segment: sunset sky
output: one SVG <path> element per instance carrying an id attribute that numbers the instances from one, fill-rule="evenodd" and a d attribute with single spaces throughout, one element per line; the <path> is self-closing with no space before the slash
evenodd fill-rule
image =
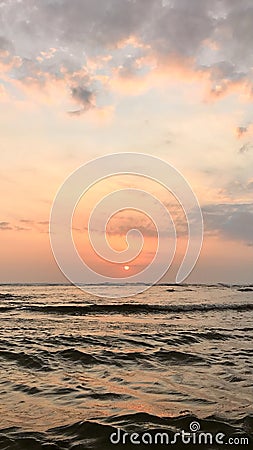
<path id="1" fill-rule="evenodd" d="M 203 212 L 205 232 L 201 257 L 187 282 L 218 282 L 253 283 L 253 51 L 253 0 L 102 0 L 0 0 L 0 99 L 1 155 L 0 178 L 1 205 L 0 214 L 0 282 L 65 282 L 54 260 L 49 241 L 48 223 L 52 202 L 60 185 L 71 172 L 91 159 L 115 152 L 141 152 L 159 157 L 176 167 L 187 179 L 197 196 Z M 111 266 L 98 259 L 87 249 L 85 232 L 90 209 L 100 198 L 115 188 L 136 187 L 153 193 L 170 208 L 175 208 L 173 196 L 149 180 L 125 176 L 102 181 L 80 202 L 73 220 L 73 234 L 81 255 L 97 270 L 121 275 L 122 265 Z M 125 234 L 129 228 L 140 228 L 146 241 L 143 254 L 130 267 L 130 271 L 145 266 L 147 257 L 154 249 L 156 238 L 152 223 L 144 216 L 128 211 L 111 220 L 108 235 L 112 245 L 119 250 L 125 247 Z M 175 265 L 181 260 L 187 243 L 183 218 L 178 211 L 176 223 L 180 230 Z M 165 280 L 173 281 L 174 267 Z"/>

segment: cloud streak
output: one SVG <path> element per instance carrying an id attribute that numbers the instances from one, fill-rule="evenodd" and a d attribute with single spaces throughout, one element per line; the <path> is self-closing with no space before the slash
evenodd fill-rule
<path id="1" fill-rule="evenodd" d="M 18 231 L 16 232 L 31 231 L 35 230 L 41 233 L 45 233 L 45 227 L 49 228 L 48 227 L 49 223 L 48 221 L 36 221 L 28 219 L 20 219 L 19 221 L 11 223 L 11 222 L 4 221 L 0 222 L 0 231 L 14 231 L 12 232 Z"/>

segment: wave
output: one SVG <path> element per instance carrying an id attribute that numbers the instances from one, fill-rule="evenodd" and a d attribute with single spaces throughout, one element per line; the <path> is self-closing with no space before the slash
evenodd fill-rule
<path id="1" fill-rule="evenodd" d="M 61 350 L 54 353 L 54 355 L 56 355 L 61 358 L 81 363 L 85 365 L 90 365 L 99 364 L 100 362 L 98 358 L 97 357 L 81 351 L 74 348 L 70 348 L 70 349 Z"/>
<path id="2" fill-rule="evenodd" d="M 253 288 L 251 287 L 243 287 L 236 290 L 239 290 L 237 291 L 244 292 L 253 292 Z"/>
<path id="3" fill-rule="evenodd" d="M 101 315 L 106 315 L 119 314 L 124 315 L 147 314 L 168 314 L 187 313 L 217 311 L 253 311 L 253 303 L 208 304 L 194 304 L 164 305 L 123 303 L 125 304 L 92 304 L 80 306 L 81 305 L 39 305 L 33 304 L 21 305 L 16 303 L 16 304 L 5 306 L 0 306 L 0 314 L 3 313 L 15 311 L 22 311 L 46 314 L 71 315 L 88 315 L 92 314 Z"/>
<path id="4" fill-rule="evenodd" d="M 225 311 L 229 310 L 244 311 L 253 311 L 253 303 L 221 304 L 192 304 L 170 305 L 132 304 L 124 303 L 126 304 L 103 304 L 99 305 L 95 304 L 82 306 L 78 305 L 31 305 L 23 306 L 19 308 L 27 311 L 51 314 L 85 315 L 90 314 L 152 314 L 183 313 L 217 311 Z"/>
<path id="5" fill-rule="evenodd" d="M 159 365 L 161 366 L 169 364 L 174 366 L 181 365 L 209 364 L 209 360 L 194 352 L 190 353 L 173 350 L 169 350 L 161 347 L 157 350 L 132 351 L 106 350 L 100 350 L 99 353 L 89 353 L 73 347 L 55 351 L 42 350 L 36 355 L 24 351 L 18 352 L 7 350 L 0 350 L 0 359 L 13 363 L 26 369 L 37 371 L 52 371 L 64 362 L 73 365 L 73 363 L 81 365 L 85 367 L 89 366 L 104 365 L 112 365 L 122 367 L 127 364 L 142 365 L 150 367 Z M 17 385 L 21 389 L 26 389 L 26 385 Z"/>
<path id="6" fill-rule="evenodd" d="M 4 307 L 0 307 L 0 313 L 3 313 L 11 311 L 13 308 L 14 307 L 8 306 Z"/>
<path id="7" fill-rule="evenodd" d="M 136 449 L 136 444 L 131 444 L 129 437 L 133 431 L 142 437 L 146 432 L 153 438 L 158 433 L 166 432 L 172 440 L 176 432 L 184 431 L 189 432 L 191 423 L 199 425 L 201 432 L 212 433 L 213 437 L 218 433 L 224 433 L 226 440 L 230 437 L 243 437 L 248 439 L 248 445 L 236 445 L 236 447 L 230 446 L 230 448 L 244 449 L 252 447 L 253 439 L 252 435 L 253 427 L 253 420 L 252 416 L 247 416 L 241 419 L 232 421 L 213 416 L 202 419 L 189 414 L 176 417 L 162 417 L 140 412 L 138 413 L 109 417 L 99 421 L 94 419 L 56 427 L 43 432 L 26 432 L 17 427 L 0 430 L 0 447 L 6 450 L 22 449 L 26 450 L 30 448 L 34 450 L 65 450 L 69 449 L 76 450 L 95 449 L 93 450 L 122 448 L 127 449 Z M 110 438 L 114 432 L 114 439 L 116 435 L 121 436 L 125 433 L 126 444 L 120 444 L 111 443 Z M 165 448 L 165 443 L 155 446 L 144 444 L 138 446 L 141 450 L 145 448 Z M 203 448 L 203 444 L 188 444 L 187 446 L 190 450 Z M 185 449 L 186 445 L 178 442 L 175 448 L 180 449 Z M 224 445 L 220 446 L 215 444 L 210 448 L 215 449 L 224 448 Z M 206 449 L 211 447 L 204 446 Z"/>
<path id="8" fill-rule="evenodd" d="M 1 359 L 10 361 L 15 363 L 21 366 L 29 369 L 45 371 L 49 371 L 50 367 L 38 356 L 33 354 L 29 354 L 23 351 L 21 352 L 17 352 L 6 350 L 0 350 L 0 357 Z"/>
<path id="9" fill-rule="evenodd" d="M 8 293 L 0 293 L 0 299 L 11 299 L 15 297 L 17 297 L 12 294 Z"/>

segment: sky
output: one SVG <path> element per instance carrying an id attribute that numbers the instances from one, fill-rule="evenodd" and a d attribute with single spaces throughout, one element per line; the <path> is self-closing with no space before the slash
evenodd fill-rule
<path id="1" fill-rule="evenodd" d="M 0 282 L 65 282 L 54 259 L 49 242 L 49 220 L 52 203 L 59 187 L 70 173 L 89 160 L 111 153 L 140 152 L 161 158 L 178 169 L 188 181 L 198 198 L 204 218 L 204 240 L 200 258 L 187 281 L 207 283 L 253 283 L 253 83 L 253 4 L 251 0 L 162 0 L 0 0 L 0 132 L 1 147 L 0 184 L 1 199 L 0 212 Z M 88 246 L 87 223 L 91 208 L 106 194 L 123 186 L 141 188 L 157 196 L 174 215 L 179 232 L 175 261 L 164 280 L 171 281 L 188 245 L 184 216 L 170 194 L 153 182 L 125 175 L 112 178 L 99 183 L 80 200 L 73 218 L 73 237 L 80 255 L 97 271 L 122 277 L 122 264 L 108 264 L 96 256 Z M 117 251 L 126 247 L 125 235 L 130 228 L 140 228 L 145 242 L 142 255 L 129 264 L 132 274 L 144 267 L 155 250 L 157 238 L 154 226 L 145 215 L 128 210 L 114 216 L 108 226 L 108 240 Z"/>

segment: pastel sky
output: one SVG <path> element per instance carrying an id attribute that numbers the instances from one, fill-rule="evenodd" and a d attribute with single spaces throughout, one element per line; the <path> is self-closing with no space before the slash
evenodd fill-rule
<path id="1" fill-rule="evenodd" d="M 0 218 L 0 282 L 61 282 L 65 280 L 54 260 L 49 241 L 48 222 L 52 203 L 59 186 L 73 170 L 93 158 L 115 152 L 139 152 L 154 155 L 172 164 L 185 176 L 199 199 L 203 214 L 205 231 L 203 248 L 198 263 L 189 278 L 189 282 L 218 282 L 253 283 L 253 51 L 253 0 L 102 0 L 0 0 L 0 127 L 1 151 L 0 184 L 1 199 Z M 91 206 L 107 193 L 121 186 L 142 188 L 159 196 L 169 209 L 175 207 L 173 198 L 162 188 L 147 180 L 137 180 L 126 176 L 102 181 L 80 202 L 73 220 L 73 235 L 81 255 L 97 270 L 122 275 L 122 265 L 111 266 L 96 258 L 87 247 L 86 224 Z M 129 228 L 140 228 L 145 239 L 144 253 L 130 265 L 133 271 L 144 266 L 155 247 L 156 237 L 153 225 L 145 216 L 127 211 L 113 218 L 108 228 L 108 239 L 118 251 L 125 247 L 125 234 Z M 182 215 L 178 211 L 176 224 L 180 228 L 178 246 L 174 266 L 165 279 L 172 282 L 176 267 L 183 256 L 187 242 Z"/>

